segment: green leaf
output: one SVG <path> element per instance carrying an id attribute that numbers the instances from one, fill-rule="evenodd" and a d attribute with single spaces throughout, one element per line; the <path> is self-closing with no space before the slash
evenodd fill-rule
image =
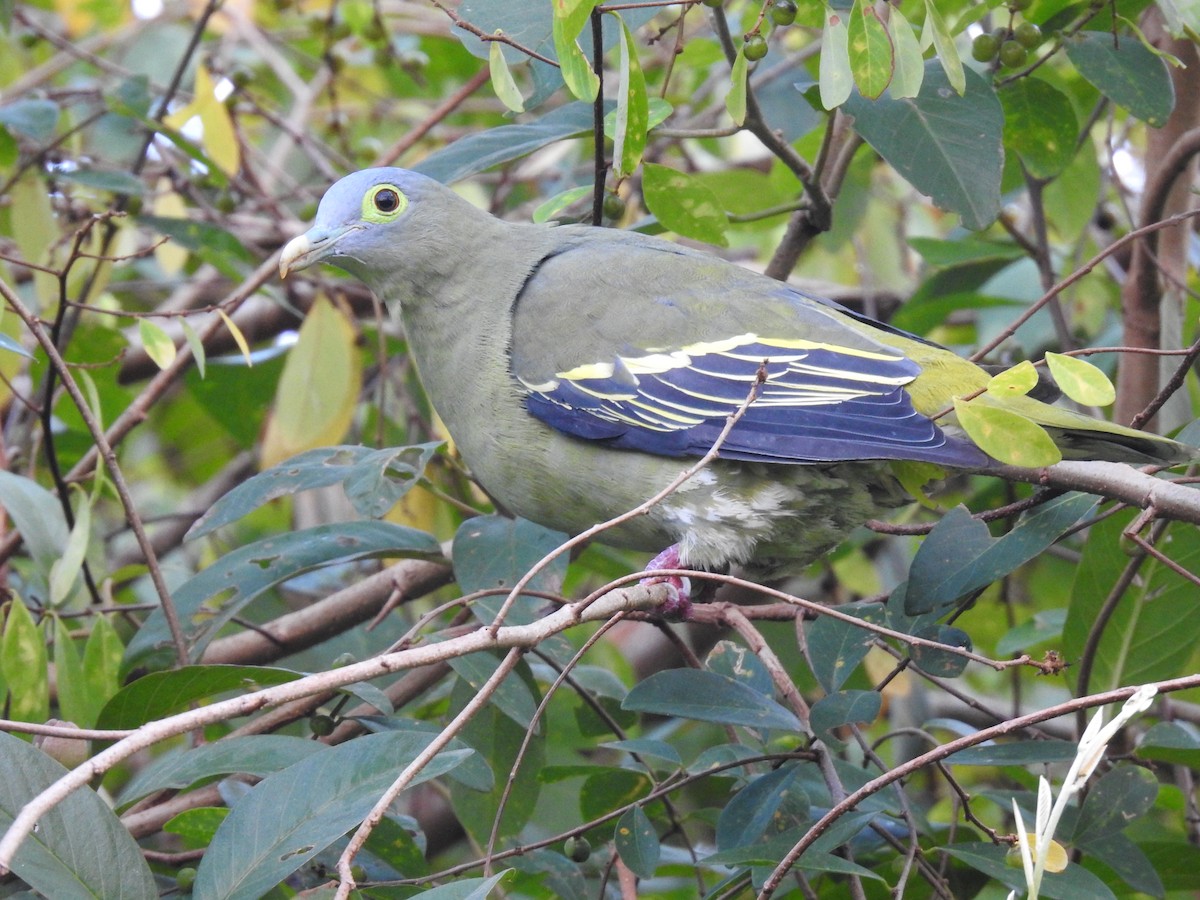
<path id="1" fill-rule="evenodd" d="M 950 510 L 923 541 L 910 568 L 905 611 L 911 615 L 923 614 L 953 603 L 957 599 L 1006 575 L 1035 557 L 1052 544 L 1096 504 L 1095 497 L 1080 493 L 1069 493 L 1048 502 L 1025 514 L 1008 533 L 994 540 L 985 524 L 973 518 L 965 508 L 960 506 Z"/>
<path id="2" fill-rule="evenodd" d="M 970 661 L 966 657 L 942 649 L 919 645 L 914 645 L 909 649 L 914 662 L 923 672 L 941 678 L 955 678 L 961 675 Z M 961 629 L 942 624 L 920 627 L 913 632 L 914 636 L 970 651 L 974 648 L 970 636 Z"/>
<path id="3" fill-rule="evenodd" d="M 180 586 L 173 596 L 193 661 L 200 658 L 204 649 L 222 627 L 256 597 L 281 582 L 332 563 L 390 556 L 441 560 L 440 544 L 428 533 L 390 523 L 362 521 L 319 526 L 250 543 L 230 553 Z M 164 654 L 173 653 L 173 645 L 161 609 L 151 614 L 129 644 L 124 665 L 126 672 L 134 666 L 163 661 Z"/>
<path id="4" fill-rule="evenodd" d="M 643 189 L 646 205 L 664 227 L 683 236 L 723 246 L 727 245 L 726 232 L 729 226 L 727 215 L 712 191 L 692 176 L 662 165 L 647 163 L 644 167 Z"/>
<path id="5" fill-rule="evenodd" d="M 1009 867 L 1006 860 L 1007 850 L 1004 846 L 981 843 L 957 843 L 944 845 L 941 850 L 1023 895 L 1026 890 L 1025 877 L 1022 869 Z M 1041 886 L 1040 896 L 1054 900 L 1116 900 L 1115 895 L 1096 875 L 1074 863 L 1070 863 L 1065 871 L 1058 873 L 1046 873 Z"/>
<path id="6" fill-rule="evenodd" d="M 1080 404 L 1092 406 L 1106 406 L 1114 403 L 1116 394 L 1115 388 L 1103 371 L 1083 359 L 1050 352 L 1046 352 L 1045 358 L 1051 373 L 1058 385 L 1066 396 Z"/>
<path id="7" fill-rule="evenodd" d="M 803 815 L 807 814 L 809 800 L 803 789 L 795 784 L 799 769 L 797 763 L 786 763 L 778 768 L 756 777 L 729 799 L 722 809 L 716 825 L 716 842 L 718 849 L 724 851 L 756 844 L 765 837 L 772 836 L 782 829 L 777 826 L 779 811 L 786 804 L 797 807 L 795 811 Z"/>
<path id="8" fill-rule="evenodd" d="M 60 503 L 55 496 L 32 480 L 0 469 L 0 504 L 7 513 L 39 569 L 48 576 L 51 567 L 61 556 L 69 539 L 69 532 Z"/>
<path id="9" fill-rule="evenodd" d="M 88 169 L 77 169 L 72 171 L 63 171 L 56 174 L 62 179 L 86 187 L 122 195 L 141 196 L 146 192 L 146 187 L 138 178 L 125 171 L 107 171 Z"/>
<path id="10" fill-rule="evenodd" d="M 84 562 L 89 541 L 91 537 L 92 499 L 81 491 L 82 499 L 75 513 L 75 523 L 70 533 L 61 557 L 52 564 L 49 575 L 49 603 L 51 607 L 57 607 L 69 599 L 78 580 Z"/>
<path id="11" fill-rule="evenodd" d="M 965 95 L 954 93 L 936 61 L 927 62 L 920 94 L 913 99 L 899 99 L 886 95 L 873 102 L 855 94 L 845 102 L 845 112 L 852 117 L 855 130 L 916 189 L 930 196 L 939 207 L 958 213 L 966 227 L 978 231 L 992 222 L 1000 212 L 1000 183 L 1003 164 L 1003 113 L 992 89 L 983 78 L 969 69 L 965 75 Z"/>
<path id="12" fill-rule="evenodd" d="M 887 28 L 894 48 L 895 62 L 895 70 L 890 87 L 891 96 L 896 99 L 914 98 L 919 95 L 924 76 L 925 66 L 920 44 L 909 22 L 896 6 L 892 6 L 888 14 Z"/>
<path id="13" fill-rule="evenodd" d="M 295 764 L 317 752 L 327 749 L 324 743 L 286 735 L 248 735 L 237 737 L 228 737 L 212 743 L 177 749 L 156 757 L 138 771 L 121 790 L 118 806 L 126 806 L 157 791 L 186 788 L 203 779 L 229 774 L 245 774 L 262 778 Z"/>
<path id="14" fill-rule="evenodd" d="M 120 666 L 124 651 L 124 646 L 109 617 L 97 616 L 92 619 L 91 633 L 85 645 L 82 663 L 88 689 L 86 699 L 88 705 L 86 714 L 80 712 L 81 718 L 74 721 L 82 726 L 90 727 L 96 722 L 103 707 L 120 689 Z"/>
<path id="15" fill-rule="evenodd" d="M 637 54 L 637 46 L 630 30 L 618 13 L 614 13 L 621 25 L 620 58 L 619 79 L 613 157 L 613 176 L 619 181 L 631 175 L 640 165 L 649 127 L 649 101 L 645 79 Z"/>
<path id="16" fill-rule="evenodd" d="M 959 56 L 953 38 L 939 12 L 935 0 L 925 0 L 925 11 L 926 15 L 925 26 L 929 32 L 937 55 L 937 60 L 949 84 L 960 96 L 965 93 L 967 77 Z"/>
<path id="17" fill-rule="evenodd" d="M 1158 780 L 1152 772 L 1139 766 L 1123 763 L 1116 766 L 1091 785 L 1083 802 L 1070 840 L 1074 843 L 1081 843 L 1110 836 L 1121 832 L 1152 809 L 1158 793 Z"/>
<path id="18" fill-rule="evenodd" d="M 1180 722 L 1160 722 L 1152 726 L 1141 739 L 1136 752 L 1139 758 L 1187 766 L 1200 772 L 1200 732 L 1195 726 Z"/>
<path id="19" fill-rule="evenodd" d="M 195 665 L 171 670 L 147 674 L 120 690 L 105 706 L 98 718 L 98 727 L 104 729 L 128 729 L 185 710 L 195 701 L 230 692 L 248 692 L 293 681 L 302 677 L 302 673 L 293 670 L 270 667 L 223 665 Z"/>
<path id="20" fill-rule="evenodd" d="M 552 196 L 540 204 L 534 211 L 532 219 L 535 223 L 541 224 L 552 220 L 563 210 L 592 193 L 594 187 L 589 184 L 566 190 Z"/>
<path id="21" fill-rule="evenodd" d="M 616 825 L 614 835 L 614 845 L 621 859 L 632 872 L 639 877 L 645 879 L 652 877 L 658 865 L 661 849 L 660 842 L 652 824 L 640 807 L 635 806 L 622 815 Z"/>
<path id="22" fill-rule="evenodd" d="M 874 722 L 881 710 L 882 702 L 882 695 L 876 691 L 860 690 L 847 690 L 827 695 L 816 702 L 811 709 L 810 724 L 814 733 L 821 739 L 841 743 L 833 734 L 834 730 L 849 725 L 867 726 Z"/>
<path id="23" fill-rule="evenodd" d="M 66 623 L 63 619 L 55 617 L 53 622 L 54 632 L 54 650 L 55 680 L 60 718 L 85 728 L 91 728 L 94 722 L 90 706 L 86 700 L 89 688 L 80 655 Z"/>
<path id="24" fill-rule="evenodd" d="M 1066 41 L 1067 56 L 1080 74 L 1114 102 L 1136 117 L 1155 127 L 1164 125 L 1172 112 L 1175 102 L 1174 89 L 1166 62 L 1129 35 L 1121 36 L 1115 47 L 1112 33 L 1101 31 L 1080 31 Z"/>
<path id="25" fill-rule="evenodd" d="M 738 681 L 716 673 L 689 669 L 660 671 L 639 683 L 628 693 L 622 703 L 622 709 L 756 728 L 801 732 L 803 727 L 795 715 L 772 699 Z"/>
<path id="26" fill-rule="evenodd" d="M 774 697 L 774 686 L 770 675 L 762 661 L 748 648 L 732 641 L 724 640 L 718 642 L 709 653 L 705 660 L 705 668 L 743 683 L 767 697 Z"/>
<path id="27" fill-rule="evenodd" d="M 570 138 L 590 134 L 593 127 L 593 109 L 590 103 L 577 102 L 567 104 L 534 121 L 517 125 L 507 125 L 472 134 L 455 141 L 447 147 L 431 154 L 413 166 L 414 170 L 443 183 L 449 184 L 493 167 L 525 156 L 548 145 Z"/>
<path id="28" fill-rule="evenodd" d="M 17 597 L 7 604 L 8 611 L 0 638 L 0 675 L 7 684 L 9 692 L 6 718 L 28 722 L 44 722 L 49 716 L 49 684 L 46 640 L 25 604 Z"/>
<path id="29" fill-rule="evenodd" d="M 226 808 L 206 807 L 199 807 L 185 810 L 164 823 L 163 832 L 178 835 L 186 847 L 193 849 L 204 849 L 208 847 L 221 824 L 228 816 L 230 810 Z"/>
<path id="30" fill-rule="evenodd" d="M 52 101 L 43 99 L 22 99 L 0 107 L 0 125 L 39 144 L 47 143 L 54 137 L 60 114 L 59 106 Z"/>
<path id="31" fill-rule="evenodd" d="M 135 841 L 110 808 L 91 789 L 84 787 L 70 794 L 39 818 L 36 830 L 25 839 L 10 863 L 14 874 L 42 896 L 63 900 L 92 900 L 121 897 L 130 900 L 155 900 L 159 895 L 153 876 Z M 65 768 L 29 744 L 0 731 L 0 830 L 6 830 L 22 807 L 67 772 Z"/>
<path id="32" fill-rule="evenodd" d="M 1003 743 L 989 743 L 968 748 L 955 753 L 947 760 L 954 765 L 985 766 L 990 767 L 1039 765 L 1066 762 L 1074 759 L 1078 751 L 1078 745 L 1072 741 L 1052 739 L 1042 740 L 1014 741 Z"/>
<path id="33" fill-rule="evenodd" d="M 1020 415 L 1002 407 L 955 399 L 954 407 L 958 422 L 975 444 L 986 453 L 1004 464 L 1027 467 L 1038 467 L 1051 465 L 1062 460 L 1062 453 L 1042 426 Z"/>
<path id="34" fill-rule="evenodd" d="M 554 13 L 553 22 L 553 40 L 564 83 L 577 99 L 588 102 L 595 101 L 599 88 L 599 80 L 588 59 L 579 46 L 577 39 L 586 24 L 596 0 L 553 0 Z"/>
<path id="35" fill-rule="evenodd" d="M 739 126 L 743 125 L 746 117 L 747 105 L 748 63 L 745 55 L 744 46 L 739 46 L 735 59 L 731 68 L 731 82 L 729 91 L 726 96 L 726 108 L 733 122 Z"/>
<path id="36" fill-rule="evenodd" d="M 828 616 L 819 616 L 805 627 L 805 643 L 809 660 L 814 673 L 826 693 L 833 693 L 839 689 L 867 655 L 874 641 L 874 634 L 862 627 Z M 840 607 L 841 611 L 878 624 L 882 622 L 883 613 L 877 604 Z"/>
<path id="37" fill-rule="evenodd" d="M 521 678 L 509 677 L 502 682 L 493 694 L 491 702 L 517 724 L 524 728 L 531 727 L 540 700 Z M 502 659 L 492 651 L 482 651 L 452 658 L 448 661 L 454 670 L 476 693 L 481 690 L 500 665 Z"/>
<path id="38" fill-rule="evenodd" d="M 547 741 L 545 730 L 527 739 L 527 727 L 518 724 L 495 705 L 488 705 L 473 718 L 459 735 L 460 740 L 477 754 L 476 758 L 484 762 L 491 777 L 486 789 L 457 778 L 449 782 L 449 797 L 456 816 L 472 839 L 482 846 L 486 844 L 500 808 L 500 802 L 511 773 L 515 770 L 515 779 L 501 818 L 498 833 L 502 840 L 519 834 L 535 814 L 542 787 L 540 775 L 546 761 Z M 461 679 L 456 679 L 451 691 L 449 715 L 454 715 L 476 696 L 477 691 Z"/>
<path id="39" fill-rule="evenodd" d="M 454 538 L 452 552 L 457 583 L 465 593 L 491 589 L 511 589 L 539 561 L 566 541 L 567 536 L 525 520 L 493 515 L 472 517 L 460 526 Z M 529 582 L 529 588 L 534 591 L 554 592 L 560 590 L 569 564 L 569 554 L 561 553 Z M 513 624 L 527 624 L 542 616 L 546 601 L 538 596 L 522 595 L 509 613 L 508 621 Z M 480 622 L 491 623 L 505 599 L 502 594 L 478 599 L 472 607 Z"/>
<path id="40" fill-rule="evenodd" d="M 498 41 L 491 41 L 489 45 L 489 63 L 492 86 L 497 96 L 506 107 L 514 112 L 524 112 L 524 100 L 511 72 L 503 52 L 503 45 Z"/>
<path id="41" fill-rule="evenodd" d="M 435 442 L 404 447 L 376 450 L 361 446 L 339 446 L 313 449 L 293 457 L 244 481 L 219 499 L 188 531 L 186 539 L 190 540 L 210 533 L 245 516 L 270 501 L 304 491 L 342 483 L 350 500 L 361 515 L 377 518 L 387 513 L 402 496 L 420 480 L 427 465 L 443 443 Z"/>
<path id="42" fill-rule="evenodd" d="M 252 263 L 256 263 L 240 239 L 228 231 L 207 223 L 186 219 L 142 215 L 135 217 L 138 223 L 175 241 L 226 276 L 237 282 L 241 281 Z"/>
<path id="43" fill-rule="evenodd" d="M 862 95 L 871 100 L 877 99 L 892 81 L 895 64 L 893 44 L 887 28 L 879 18 L 874 6 L 864 0 L 855 0 L 848 25 L 848 52 L 855 83 Z"/>
<path id="44" fill-rule="evenodd" d="M 580 788 L 579 797 L 580 813 L 584 820 L 596 819 L 644 798 L 651 790 L 654 784 L 644 773 L 631 770 L 595 767 L 594 773 L 588 777 Z"/>
<path id="45" fill-rule="evenodd" d="M 1196 586 L 1154 558 L 1147 558 L 1139 569 L 1137 578 L 1104 621 L 1099 621 L 1100 611 L 1130 558 L 1116 551 L 1122 529 L 1132 521 L 1132 514 L 1116 514 L 1091 527 L 1072 587 L 1068 616 L 1063 635 L 1063 653 L 1069 661 L 1078 663 L 1092 629 L 1102 628 L 1089 684 L 1089 692 L 1161 680 L 1192 671 L 1195 648 L 1200 642 L 1200 606 L 1195 602 Z M 1195 528 L 1170 526 L 1156 546 L 1170 559 L 1188 571 L 1196 571 L 1200 563 L 1200 535 Z M 1076 665 L 1067 671 L 1078 674 L 1080 668 Z"/>
<path id="46" fill-rule="evenodd" d="M 819 89 L 821 105 L 827 110 L 832 110 L 842 105 L 850 97 L 854 83 L 849 53 L 848 27 L 843 14 L 831 8 L 826 10 L 819 63 Z"/>
<path id="47" fill-rule="evenodd" d="M 1058 641 L 1061 637 L 1067 612 L 1066 608 L 1055 608 L 1037 612 L 1028 620 L 1010 629 L 997 641 L 995 655 L 1002 657 L 1022 652 L 1038 644 L 1050 641 Z"/>
<path id="48" fill-rule="evenodd" d="M 988 382 L 987 391 L 997 397 L 1016 396 L 1024 396 L 1037 385 L 1039 379 L 1036 367 L 1030 362 L 1026 360 L 992 377 Z"/>
<path id="49" fill-rule="evenodd" d="M 1066 95 L 1048 83 L 1037 78 L 1019 78 L 1006 85 L 998 94 L 1005 118 L 1005 147 L 1017 155 L 1029 173 L 1040 179 L 1051 179 L 1061 174 L 1075 156 L 1078 133 L 1078 124 L 1072 103 Z"/>
<path id="50" fill-rule="evenodd" d="M 195 896 L 256 900 L 364 819 L 380 795 L 431 741 L 429 735 L 386 732 L 365 736 L 315 754 L 290 767 L 267 777 L 237 803 L 220 827 L 198 868 L 194 892 Z M 413 780 L 414 786 L 451 770 L 471 753 L 467 750 L 450 750 L 439 753 Z"/>
<path id="51" fill-rule="evenodd" d="M 493 888 L 503 879 L 509 876 L 514 870 L 508 869 L 488 878 L 467 878 L 421 891 L 420 895 L 423 900 L 485 900 L 492 896 Z"/>
<path id="52" fill-rule="evenodd" d="M 206 352 L 202 342 L 193 328 L 188 322 L 186 317 L 181 317 L 179 321 L 186 342 L 191 352 L 201 380 L 205 377 L 206 369 Z"/>
<path id="53" fill-rule="evenodd" d="M 620 750 L 641 757 L 653 757 L 664 761 L 674 768 L 682 765 L 682 760 L 677 749 L 671 744 L 664 741 L 648 738 L 636 738 L 632 739 L 603 742 L 599 746 L 611 749 Z"/>
<path id="54" fill-rule="evenodd" d="M 1110 833 L 1103 836 L 1090 838 L 1076 842 L 1076 846 L 1083 850 L 1087 857 L 1101 860 L 1131 887 L 1136 891 L 1158 898 L 1165 897 L 1165 887 L 1156 867 L 1139 846 L 1121 833 Z"/>

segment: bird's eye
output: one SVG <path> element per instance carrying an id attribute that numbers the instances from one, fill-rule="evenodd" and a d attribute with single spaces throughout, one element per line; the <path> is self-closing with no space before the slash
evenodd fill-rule
<path id="1" fill-rule="evenodd" d="M 381 224 L 386 224 L 396 219 L 406 208 L 409 200 L 399 188 L 392 184 L 384 183 L 375 185 L 364 194 L 362 204 L 362 215 L 365 221 Z"/>
<path id="2" fill-rule="evenodd" d="M 397 210 L 400 205 L 400 198 L 397 192 L 389 188 L 384 188 L 375 193 L 374 198 L 374 204 L 376 209 L 382 213 L 389 214 Z"/>

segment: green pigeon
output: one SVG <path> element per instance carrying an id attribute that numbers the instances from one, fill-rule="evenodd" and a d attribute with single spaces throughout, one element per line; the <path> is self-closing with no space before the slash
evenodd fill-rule
<path id="1" fill-rule="evenodd" d="M 708 254 L 634 232 L 588 226 L 519 224 L 494 218 L 428 177 L 395 167 L 356 171 L 334 184 L 322 198 L 313 226 L 282 248 L 281 275 L 327 261 L 360 279 L 385 303 L 397 306 L 424 387 L 475 478 L 507 511 L 572 535 L 634 508 L 663 489 L 693 460 L 706 454 L 762 376 L 757 395 L 720 445 L 717 458 L 647 511 L 603 533 L 603 542 L 661 554 L 650 565 L 717 571 L 740 565 L 756 578 L 796 571 L 827 551 L 867 520 L 910 499 L 891 468 L 899 460 L 953 468 L 984 469 L 993 462 L 946 414 L 955 399 L 978 392 L 989 383 L 985 370 L 929 342 Z M 988 395 L 978 402 L 997 404 L 1045 428 L 1066 457 L 1172 465 L 1195 457 L 1193 448 L 1019 396 L 998 400 Z"/>

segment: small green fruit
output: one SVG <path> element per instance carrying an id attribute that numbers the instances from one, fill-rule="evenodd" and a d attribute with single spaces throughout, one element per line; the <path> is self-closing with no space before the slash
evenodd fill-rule
<path id="1" fill-rule="evenodd" d="M 335 729 L 336 723 L 332 717 L 325 715 L 313 715 L 310 719 L 310 728 L 313 734 L 319 737 L 325 737 L 331 735 Z"/>
<path id="2" fill-rule="evenodd" d="M 583 837 L 573 836 L 564 841 L 564 852 L 573 862 L 580 863 L 587 861 L 591 854 L 591 847 L 589 841 Z"/>
<path id="3" fill-rule="evenodd" d="M 1009 9 L 1018 12 L 1022 11 L 1028 8 L 1032 5 L 1032 0 L 1010 0 L 1007 4 Z"/>
<path id="4" fill-rule="evenodd" d="M 746 36 L 743 52 L 747 60 L 752 61 L 757 61 L 762 59 L 767 55 L 768 47 L 766 39 L 760 33 L 754 33 Z"/>
<path id="5" fill-rule="evenodd" d="M 626 203 L 617 193 L 607 192 L 604 197 L 602 203 L 602 210 L 604 217 L 613 220 L 618 220 L 622 218 L 626 210 Z"/>
<path id="6" fill-rule="evenodd" d="M 1000 41 L 990 33 L 984 33 L 976 36 L 972 43 L 972 55 L 975 60 L 982 63 L 990 62 L 995 58 L 1000 48 Z"/>
<path id="7" fill-rule="evenodd" d="M 182 892 L 190 892 L 195 882 L 197 874 L 197 869 L 193 867 L 185 867 L 178 870 L 176 874 L 176 881 L 178 889 Z"/>
<path id="8" fill-rule="evenodd" d="M 775 0 L 770 12 L 771 18 L 775 25 L 780 26 L 787 26 L 793 24 L 797 16 L 798 11 L 796 3 L 792 0 Z"/>
<path id="9" fill-rule="evenodd" d="M 1015 40 L 1007 40 L 1001 46 L 999 52 L 999 59 L 1003 66 L 1010 68 L 1018 68 L 1026 63 L 1028 55 L 1026 48 Z"/>
<path id="10" fill-rule="evenodd" d="M 1036 48 L 1042 43 L 1043 37 L 1040 27 L 1032 22 L 1023 22 L 1014 29 L 1014 38 L 1024 47 L 1031 50 Z"/>

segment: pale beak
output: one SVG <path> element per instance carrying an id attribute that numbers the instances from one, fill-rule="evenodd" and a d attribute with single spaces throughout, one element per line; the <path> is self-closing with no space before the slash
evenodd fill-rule
<path id="1" fill-rule="evenodd" d="M 279 259 L 279 270 L 281 278 L 286 278 L 291 272 L 306 269 L 332 254 L 336 243 L 352 229 L 348 226 L 329 231 L 315 227 L 289 241 L 282 249 Z"/>

